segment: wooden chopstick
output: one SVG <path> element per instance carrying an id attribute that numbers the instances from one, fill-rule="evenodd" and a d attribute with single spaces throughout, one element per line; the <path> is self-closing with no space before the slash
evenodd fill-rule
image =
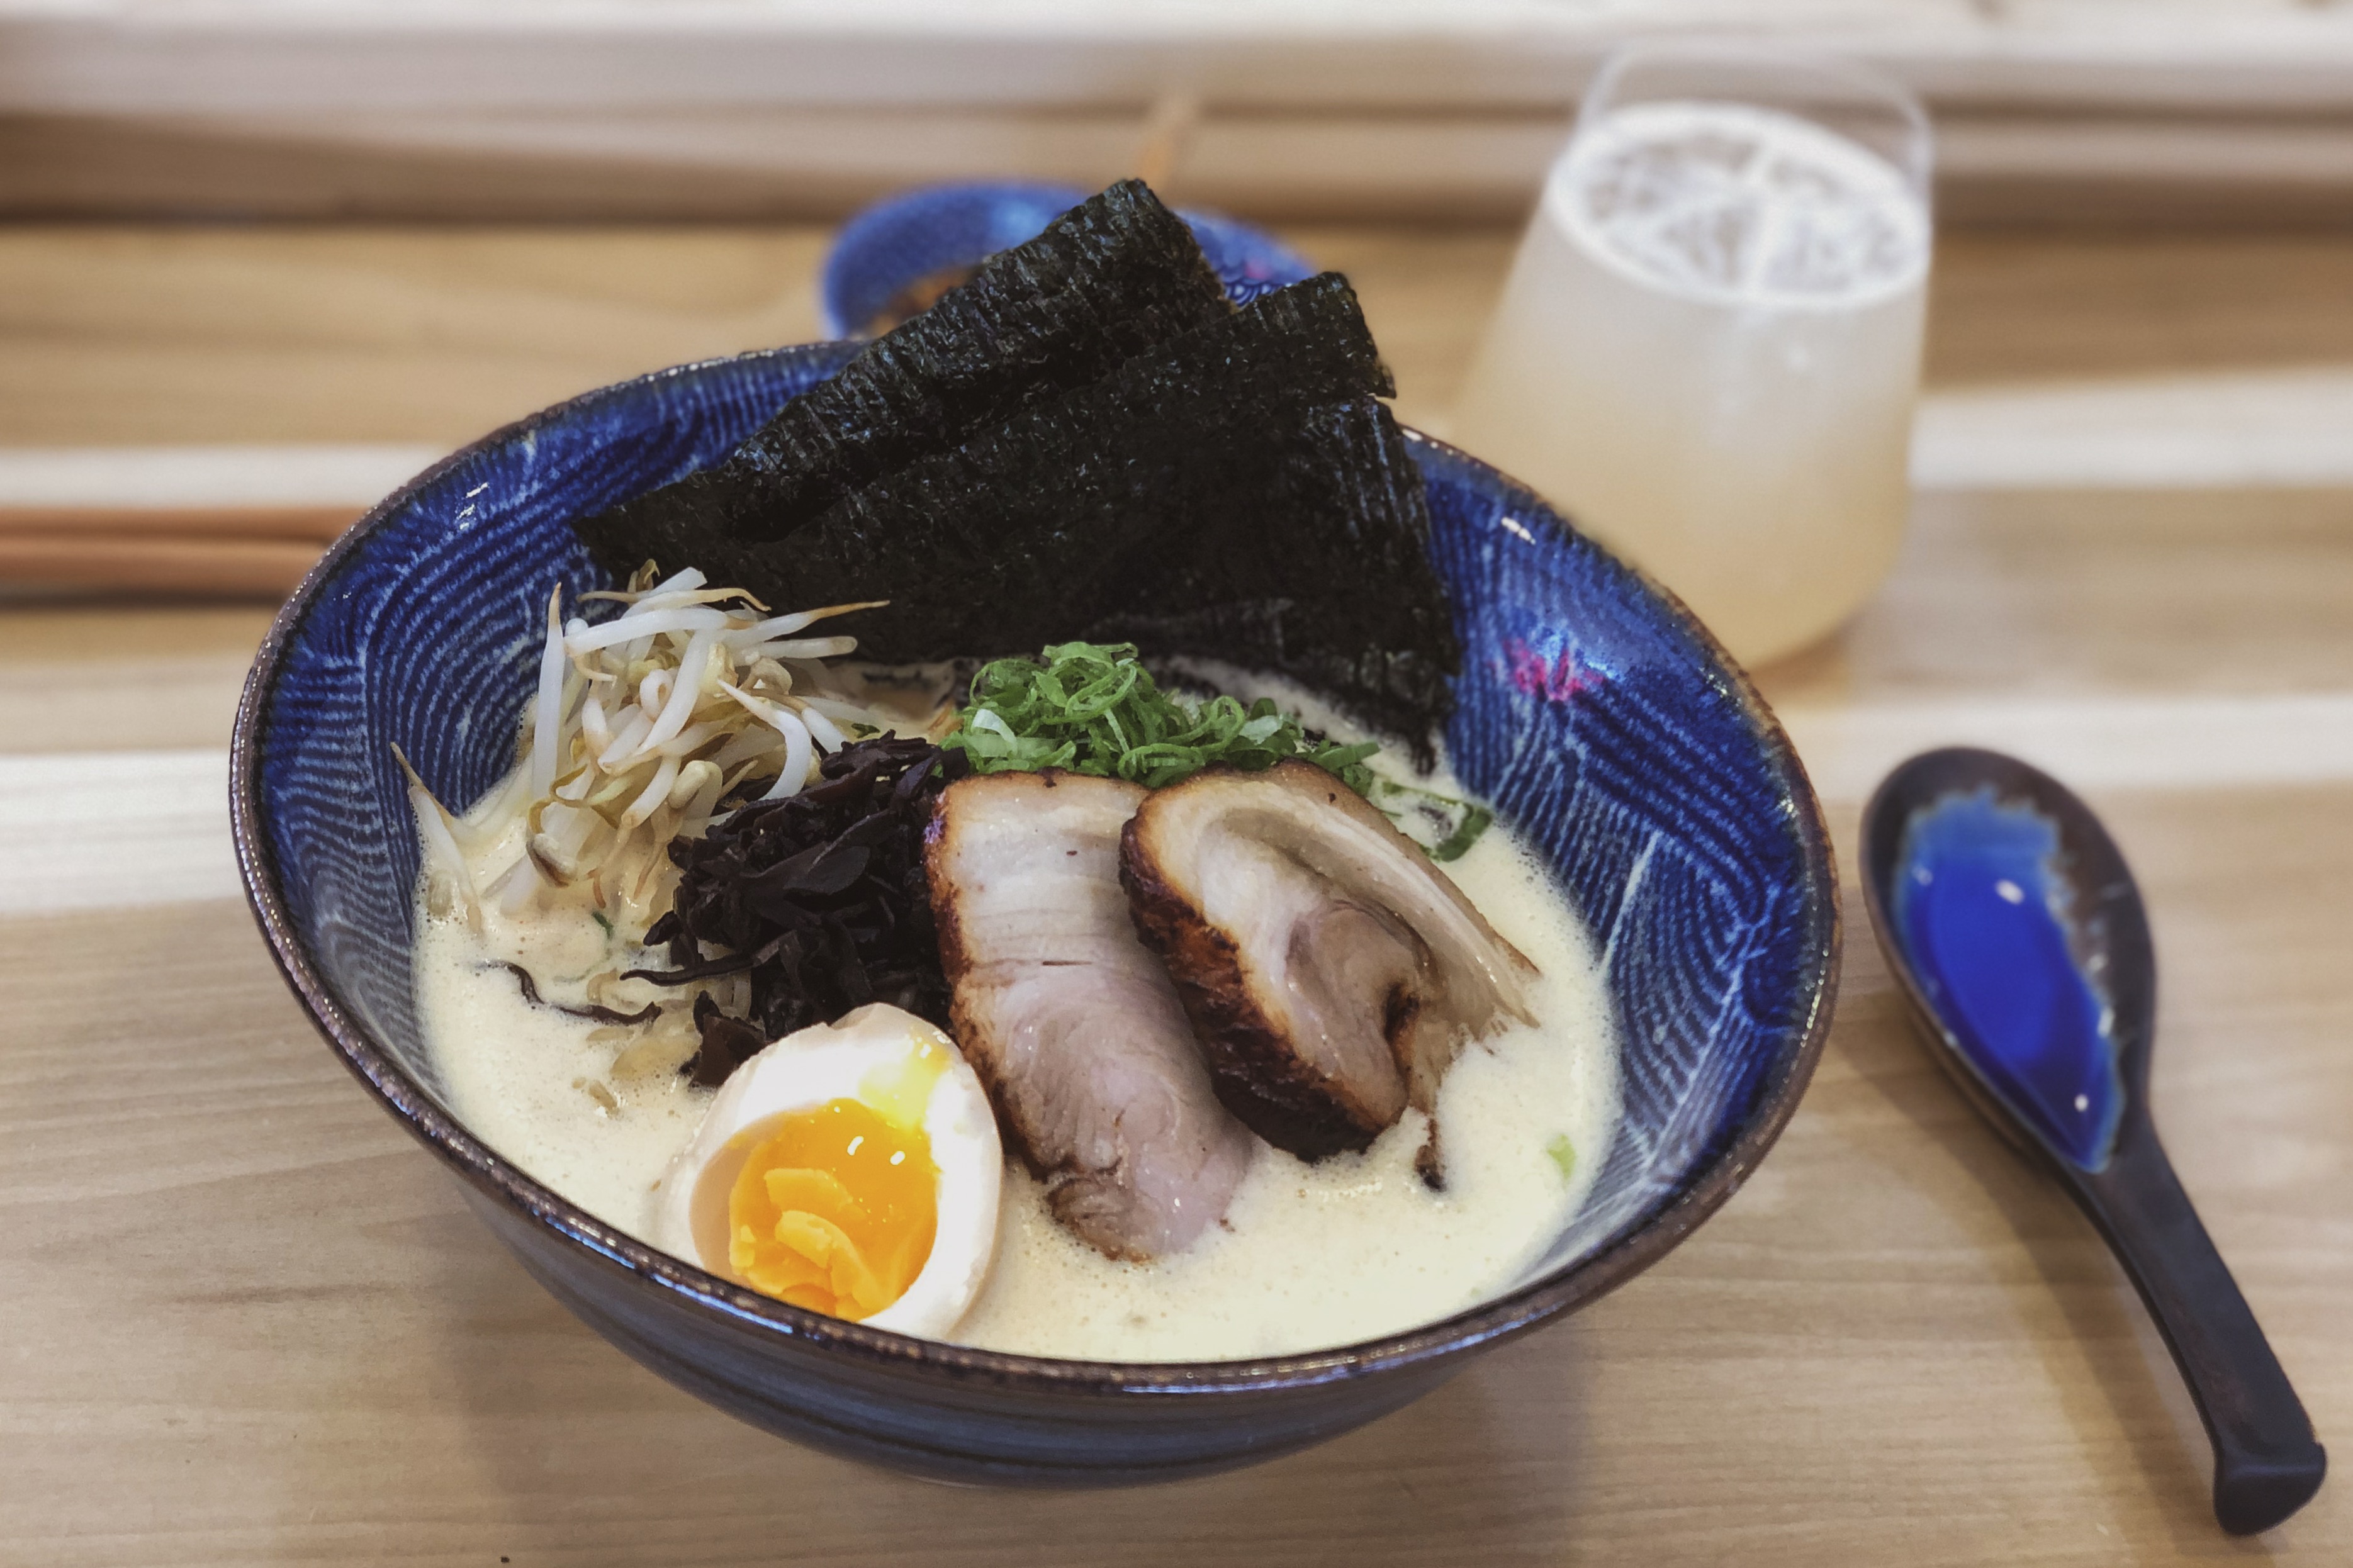
<path id="1" fill-rule="evenodd" d="M 77 536 L 91 534 L 121 536 L 312 541 L 322 544 L 332 542 L 358 517 L 356 508 L 326 506 L 195 508 L 0 506 L 0 537 L 21 534 Z"/>
<path id="2" fill-rule="evenodd" d="M 182 536 L 87 533 L 36 533 L 0 530 L 0 584 L 221 596 L 282 598 L 299 584 L 324 549 L 321 542 L 304 539 L 208 538 Z"/>
<path id="3" fill-rule="evenodd" d="M 0 584 L 227 597 L 282 597 L 297 585 L 324 548 L 353 521 L 356 512 L 348 507 L 178 508 L 0 506 Z"/>

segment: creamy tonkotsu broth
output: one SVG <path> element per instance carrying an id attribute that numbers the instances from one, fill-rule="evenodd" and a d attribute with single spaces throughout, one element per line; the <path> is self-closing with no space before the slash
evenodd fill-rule
<path id="1" fill-rule="evenodd" d="M 1184 1252 L 1143 1264 L 1113 1261 L 1072 1237 L 1049 1213 L 1043 1187 L 1008 1159 L 994 1262 L 978 1299 L 948 1338 L 977 1347 L 1075 1359 L 1179 1361 L 1243 1358 L 1334 1346 L 1430 1322 L 1489 1299 L 1520 1281 L 1566 1225 L 1602 1163 L 1619 1110 L 1615 1031 L 1591 942 L 1533 855 L 1499 824 L 1444 869 L 1494 927 L 1538 969 L 1534 1026 L 1517 1026 L 1467 1047 L 1442 1081 L 1437 1112 L 1446 1187 L 1433 1193 L 1413 1170 L 1428 1125 L 1412 1109 L 1364 1152 L 1311 1163 L 1261 1143 L 1222 1222 Z M 526 1001 L 509 962 L 531 971 L 548 1003 L 579 1005 L 584 978 L 609 963 L 617 939 L 587 914 L 568 909 L 510 921 L 490 904 L 471 921 L 432 909 L 420 890 L 416 969 L 420 1020 L 455 1115 L 501 1154 L 607 1224 L 652 1243 L 665 1169 L 691 1139 L 712 1096 L 679 1076 L 677 1046 L 635 1048 L 633 1033 Z M 1339 723 L 1297 689 L 1219 668 L 1214 680 L 1226 690 L 1265 693 L 1335 733 Z M 1446 769 L 1416 776 L 1387 751 L 1373 760 L 1385 775 L 1460 795 Z M 638 988 L 606 1000 L 631 1006 L 652 988 Z M 479 825 L 497 805 L 495 791 L 470 820 Z"/>
<path id="2" fill-rule="evenodd" d="M 1341 1344 L 1432 1322 L 1517 1284 L 1563 1227 L 1588 1188 L 1614 1125 L 1618 1091 L 1609 1012 L 1587 940 L 1532 859 L 1501 829 L 1492 829 L 1448 870 L 1493 926 L 1543 971 L 1535 1009 L 1542 1021 L 1468 1047 L 1443 1079 L 1437 1111 L 1447 1186 L 1432 1194 L 1413 1169 L 1427 1123 L 1411 1110 L 1362 1154 L 1340 1154 L 1312 1164 L 1261 1144 L 1221 1226 L 1185 1252 L 1144 1267 L 1113 1263 L 1072 1237 L 1048 1214 L 1039 1185 L 1026 1179 L 1007 1184 L 995 1272 L 955 1337 L 986 1348 L 1085 1359 L 1192 1360 L 1246 1358 Z"/>
<path id="3" fill-rule="evenodd" d="M 1523 1282 L 1569 1223 L 1607 1156 L 1619 1113 L 1617 1041 L 1592 943 L 1535 858 L 1446 773 L 1410 774 L 1414 747 L 1366 742 L 1299 690 L 1231 668 L 1169 669 L 1202 658 L 1314 675 L 1320 696 L 1392 737 L 1440 734 L 1452 716 L 1461 595 L 1431 557 L 1440 530 L 1354 289 L 1335 272 L 1233 301 L 1184 221 L 1139 182 L 1121 182 L 991 258 L 974 279 L 797 391 L 723 462 L 569 520 L 608 588 L 543 582 L 527 607 L 538 654 L 512 777 L 463 821 L 409 775 L 423 853 L 415 981 L 425 1033 L 454 1112 L 490 1145 L 616 1228 L 773 1300 L 888 1331 L 1055 1357 L 1177 1362 L 1315 1350 L 1432 1322 Z M 704 421 L 689 373 L 669 417 Z"/>

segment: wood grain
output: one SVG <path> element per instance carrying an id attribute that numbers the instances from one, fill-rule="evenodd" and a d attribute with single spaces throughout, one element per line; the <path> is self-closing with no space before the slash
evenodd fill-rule
<path id="1" fill-rule="evenodd" d="M 124 607 L 111 595 L 66 603 L 16 602 L 0 606 L 0 752 L 70 752 L 225 748 L 244 679 L 275 609 L 264 604 Z"/>
<path id="2" fill-rule="evenodd" d="M 67 532 L 0 532 L 0 580 L 15 584 L 48 584 L 107 592 L 282 599 L 296 587 L 322 552 L 318 542 L 262 539 L 161 537 L 151 534 L 101 534 L 86 529 Z"/>
<path id="3" fill-rule="evenodd" d="M 2353 1560 L 2353 1505 L 2342 1479 L 2279 1533 L 2231 1543 L 2206 1516 L 2207 1450 L 2185 1396 L 2123 1279 L 2072 1207 L 2009 1157 L 1908 1037 L 1852 894 L 1847 980 L 1824 1065 L 1786 1138 L 1729 1206 L 1662 1265 L 1567 1323 L 1504 1348 L 1426 1402 L 1318 1450 L 1240 1475 L 1151 1491 L 1065 1497 L 934 1489 L 823 1458 L 758 1436 L 656 1382 L 579 1328 L 495 1248 L 436 1169 L 338 1068 L 290 1000 L 241 909 L 220 902 L 0 921 L 0 1563 L 863 1564 L 1219 1563 L 2105 1564 Z M 678 360 L 809 335 L 818 229 L 546 230 L 0 229 L 0 443 L 462 439 L 573 391 Z M 2186 768 L 2159 743 L 2140 779 L 2093 792 L 2150 897 L 2162 976 L 2154 1100 L 2173 1156 L 2327 1440 L 2353 1443 L 2353 970 L 2343 962 L 2353 776 L 2288 787 L 2169 787 Z M 1951 703 L 2113 705 L 2353 694 L 2353 492 L 1944 493 L 1923 497 L 1894 581 L 1843 638 L 1761 676 L 1792 710 L 1915 712 Z M 2018 237 L 1947 243 L 1940 258 L 1929 368 L 1947 386 L 2353 361 L 2353 247 L 2294 240 L 2069 245 Z M 0 750 L 218 747 L 267 609 L 0 605 Z M 1414 419 L 1440 418 L 1512 250 L 1509 231 L 1298 227 L 1291 237 L 1356 279 Z M 1853 800 L 1831 805 L 1842 863 L 1852 864 Z"/>
<path id="4" fill-rule="evenodd" d="M 1768 700 L 1791 710 L 1980 699 L 2115 699 L 2353 692 L 2353 491 L 1931 494 L 1917 498 L 1904 553 L 1889 583 L 1851 627 L 1820 647 L 1756 672 Z M 267 606 L 126 611 L 91 604 L 16 605 L 1 611 L 0 751 L 223 746 L 251 653 L 270 619 Z"/>
<path id="5" fill-rule="evenodd" d="M 2147 696 L 2353 690 L 2353 494 L 2344 490 L 1937 493 L 1916 495 L 1902 555 L 1890 581 L 1846 630 L 1822 646 L 1757 672 L 1767 697 L 1778 705 L 1916 700 L 1984 694 Z"/>
<path id="6" fill-rule="evenodd" d="M 16 1275 L 0 1301 L 0 1342 L 14 1349 L 1 1426 L 0 1561 L 37 1563 L 1491 1563 L 2095 1564 L 2241 1559 L 2204 1515 L 2204 1441 L 2123 1279 L 2067 1203 L 2014 1163 L 1907 1037 L 1875 953 L 1858 942 L 1830 1050 L 1800 1114 L 1746 1192 L 1667 1262 L 1569 1323 L 1512 1345 L 1408 1412 L 1309 1454 L 1233 1477 L 1108 1497 L 1005 1494 L 935 1488 L 841 1464 L 764 1437 L 664 1387 L 575 1324 L 493 1247 L 440 1173 L 348 1081 L 297 1012 L 237 908 L 205 905 L 12 923 L 0 935 L 13 995 L 0 1063 L 0 1237 Z M 2353 1170 L 2340 1131 L 2353 1105 L 2353 990 L 2327 911 L 2353 868 L 2343 786 L 2216 801 L 2152 793 L 2100 798 L 2153 901 L 2166 984 L 2154 1099 L 2178 1162 L 2326 1436 L 2353 1425 L 2353 1359 L 2341 1304 L 2353 1288 Z M 2341 1485 L 2259 1548 L 2282 1563 L 2341 1563 L 2353 1520 Z"/>
<path id="7" fill-rule="evenodd" d="M 451 447 L 563 397 L 669 363 L 819 337 L 811 281 L 828 231 L 794 227 L 689 231 L 0 228 L 0 442 L 27 446 L 235 440 L 427 440 Z"/>
<path id="8" fill-rule="evenodd" d="M 1320 2 L 1131 6 L 1113 26 L 1091 4 L 897 4 L 879 21 L 859 7 L 665 6 L 657 26 L 628 6 L 525 4 L 405 8 L 345 0 L 330 26 L 280 0 L 225 0 L 93 13 L 19 0 L 0 6 L 0 211 L 21 216 L 656 219 L 835 216 L 890 188 L 949 178 L 1001 175 L 1100 182 L 1125 165 L 1153 100 L 1174 89 L 1208 107 L 1176 175 L 1191 198 L 1248 213 L 1392 218 L 1525 211 L 1602 51 L 1631 37 L 1728 33 L 1862 55 L 1914 86 L 1936 115 L 1942 215 L 2076 223 L 2140 219 L 2343 222 L 2353 171 L 2347 66 L 2353 37 L 2341 6 L 2289 0 L 2121 8 L 2109 0 L 1957 4 L 1936 0 L 1626 0 L 1609 5 L 1441 3 L 1340 8 Z"/>
<path id="9" fill-rule="evenodd" d="M 2341 237 L 2199 234 L 2193 231 L 2162 237 L 1949 234 L 1940 237 L 1933 278 L 1927 378 L 1932 386 L 2063 376 L 2084 378 L 2269 365 L 2343 364 L 2353 360 L 2353 246 Z"/>
<path id="10" fill-rule="evenodd" d="M 169 539 L 230 539 L 294 541 L 323 545 L 340 535 L 360 514 L 350 507 L 222 508 L 25 507 L 0 504 L 0 542 L 17 538 L 80 534 L 119 538 Z"/>
<path id="11" fill-rule="evenodd" d="M 0 113 L 0 216 L 38 219 L 470 222 L 742 222 L 839 218 L 897 188 L 958 178 L 1024 177 L 1093 186 L 1134 171 L 1148 101 L 1066 107 L 747 105 L 412 108 L 357 114 L 342 106 L 274 114 Z M 2264 103 L 2239 114 L 2150 105 L 2135 113 L 1940 109 L 1935 204 L 1946 226 L 2100 229 L 2343 230 L 2353 189 L 2353 117 Z M 1217 106 L 1151 182 L 1188 202 L 1250 217 L 1367 222 L 1511 222 L 1528 210 L 1567 137 L 1574 106 L 1565 97 L 1491 108 Z M 1553 89 L 1563 96 L 1591 62 L 1564 68 Z"/>
<path id="12" fill-rule="evenodd" d="M 21 226 L 0 227 L 0 444 L 28 446 L 229 441 L 426 441 L 451 447 L 564 396 L 674 363 L 818 336 L 813 277 L 830 231 L 813 225 L 700 228 Z M 1964 235 L 1941 241 L 1933 282 L 1926 374 L 1932 386 L 2353 361 L 2353 244 L 2303 236 L 2063 240 L 2044 237 Z M 1314 260 L 1349 274 L 1400 384 L 1400 412 L 1416 424 L 1442 418 L 1510 264 L 1514 229 L 1283 225 L 1282 233 Z"/>

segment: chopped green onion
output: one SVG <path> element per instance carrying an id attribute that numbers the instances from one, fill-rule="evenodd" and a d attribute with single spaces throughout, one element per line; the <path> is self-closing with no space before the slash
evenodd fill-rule
<path id="1" fill-rule="evenodd" d="M 1376 781 L 1366 795 L 1435 861 L 1442 864 L 1459 858 L 1493 822 L 1493 813 L 1482 805 L 1384 779 Z"/>
<path id="2" fill-rule="evenodd" d="M 1547 1142 L 1545 1151 L 1558 1169 L 1565 1183 L 1573 1179 L 1576 1164 L 1576 1152 L 1572 1141 L 1565 1134 L 1557 1134 Z"/>
<path id="3" fill-rule="evenodd" d="M 1074 642 L 1048 647 L 1040 658 L 999 658 L 976 672 L 959 728 L 943 744 L 967 753 L 976 772 L 1030 771 L 1053 765 L 1096 776 L 1123 778 L 1155 787 L 1174 784 L 1217 763 L 1257 772 L 1292 756 L 1314 762 L 1364 794 L 1374 781 L 1362 761 L 1378 749 L 1376 742 L 1340 747 L 1311 739 L 1302 726 L 1264 698 L 1247 707 L 1232 696 L 1216 696 L 1196 706 L 1161 692 L 1130 645 Z"/>
<path id="4" fill-rule="evenodd" d="M 1435 861 L 1456 859 L 1493 819 L 1485 807 L 1377 778 L 1365 763 L 1379 748 L 1376 742 L 1337 744 L 1313 734 L 1263 697 L 1247 706 L 1230 695 L 1217 695 L 1197 705 L 1161 692 L 1131 645 L 1072 642 L 1047 647 L 1039 657 L 995 659 L 976 672 L 957 728 L 941 744 L 966 753 L 975 772 L 1037 771 L 1051 766 L 1163 788 L 1220 763 L 1242 771 L 1262 771 L 1285 759 L 1300 758 L 1327 770 L 1392 817 Z"/>

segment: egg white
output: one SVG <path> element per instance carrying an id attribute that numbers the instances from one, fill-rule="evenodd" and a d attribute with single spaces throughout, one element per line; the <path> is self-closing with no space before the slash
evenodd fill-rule
<path id="1" fill-rule="evenodd" d="M 1003 1156 L 994 1115 L 979 1079 L 949 1037 L 926 1021 L 883 1003 L 854 1010 L 832 1025 L 805 1028 L 767 1046 L 731 1075 L 712 1100 L 695 1135 L 664 1173 L 655 1221 L 656 1246 L 728 1279 L 725 1205 L 743 1152 L 717 1182 L 705 1183 L 732 1137 L 746 1127 L 784 1112 L 820 1106 L 838 1099 L 861 1100 L 861 1088 L 871 1076 L 905 1063 L 926 1041 L 944 1054 L 945 1065 L 933 1084 L 922 1122 L 938 1171 L 935 1237 L 930 1255 L 914 1281 L 898 1300 L 863 1321 L 871 1326 L 928 1338 L 943 1337 L 963 1318 L 987 1278 L 995 1247 Z"/>

